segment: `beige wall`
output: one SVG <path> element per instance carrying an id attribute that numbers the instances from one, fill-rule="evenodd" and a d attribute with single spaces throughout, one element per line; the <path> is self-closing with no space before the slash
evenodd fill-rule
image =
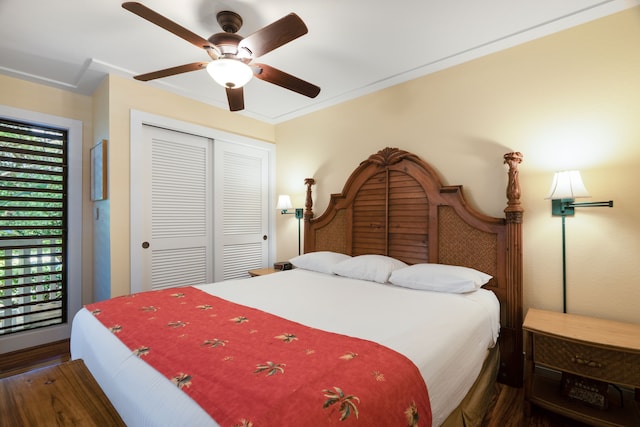
<path id="1" fill-rule="evenodd" d="M 524 272 L 525 306 L 562 310 L 561 247 L 561 219 L 550 215 L 550 202 L 545 198 L 555 170 L 579 169 L 594 201 L 614 199 L 615 208 L 583 208 L 567 220 L 568 311 L 640 323 L 640 264 L 637 260 L 640 253 L 640 200 L 636 183 L 640 178 L 640 51 L 640 6 L 627 11 L 497 53 L 278 125 L 277 192 L 291 195 L 295 206 L 304 206 L 304 177 L 316 177 L 316 205 L 320 214 L 327 205 L 329 194 L 339 192 L 351 171 L 370 154 L 389 145 L 417 153 L 439 170 L 445 184 L 464 184 L 467 197 L 474 206 L 489 215 L 500 216 L 505 205 L 506 167 L 502 165 L 502 154 L 513 150 L 524 153 L 521 175 L 524 209 Z M 278 259 L 286 259 L 296 254 L 295 221 L 279 218 Z"/>
<path id="2" fill-rule="evenodd" d="M 22 80 L 0 75 L 0 104 L 31 111 L 71 119 L 82 121 L 83 164 L 88 165 L 89 149 L 93 144 L 92 101 L 91 97 L 74 94 L 70 92 L 31 83 Z M 92 215 L 89 191 L 89 167 L 83 167 L 83 180 L 82 191 L 83 195 L 82 248 L 83 257 L 82 261 L 83 303 L 89 302 L 91 297 L 92 269 L 92 225 L 91 221 Z"/>
<path id="3" fill-rule="evenodd" d="M 110 215 L 110 193 L 114 190 L 107 184 L 107 194 L 104 200 L 92 202 L 93 248 L 93 257 L 92 261 L 93 271 L 93 277 L 91 291 L 88 302 L 99 301 L 109 298 L 111 294 L 111 272 Z M 109 90 L 108 79 L 105 79 L 92 96 L 93 103 L 92 107 L 94 128 L 94 143 L 107 139 L 107 170 L 109 166 L 109 123 Z M 85 167 L 90 168 L 89 163 Z"/>

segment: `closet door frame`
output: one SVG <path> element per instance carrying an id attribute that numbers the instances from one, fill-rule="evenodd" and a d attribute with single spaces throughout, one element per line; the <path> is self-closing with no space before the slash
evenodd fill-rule
<path id="1" fill-rule="evenodd" d="M 214 140 L 223 140 L 227 142 L 255 147 L 269 152 L 268 194 L 269 202 L 267 211 L 268 217 L 268 264 L 272 265 L 275 261 L 276 242 L 275 223 L 275 172 L 276 156 L 275 144 L 265 142 L 208 127 L 185 122 L 137 110 L 132 109 L 130 114 L 130 212 L 141 211 L 140 185 L 134 185 L 142 179 L 143 170 L 135 166 L 142 156 L 141 140 L 144 125 L 154 126 L 174 131 L 192 134 Z M 137 219 L 134 215 L 130 214 L 130 260 L 135 250 L 139 252 L 139 246 L 142 238 L 139 234 L 140 227 L 135 223 Z M 135 268 L 132 264 L 130 271 L 130 287 L 132 293 L 143 291 L 140 287 L 142 281 L 140 269 Z"/>

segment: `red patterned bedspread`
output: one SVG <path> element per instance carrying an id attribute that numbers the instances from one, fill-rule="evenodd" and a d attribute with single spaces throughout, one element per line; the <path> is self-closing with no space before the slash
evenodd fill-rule
<path id="1" fill-rule="evenodd" d="M 431 426 L 431 413 L 427 389 L 419 372 L 413 363 L 401 354 L 373 342 L 311 328 L 262 311 L 233 303 L 190 287 L 140 293 L 92 304 L 85 307 L 138 356 L 164 375 L 193 399 L 222 426 L 317 426 L 334 424 L 372 426 Z"/>

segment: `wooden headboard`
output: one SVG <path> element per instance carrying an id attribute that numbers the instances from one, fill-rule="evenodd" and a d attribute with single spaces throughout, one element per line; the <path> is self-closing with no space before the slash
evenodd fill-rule
<path id="1" fill-rule="evenodd" d="M 327 250 L 353 255 L 380 254 L 396 258 L 410 264 L 430 262 L 470 267 L 492 275 L 493 279 L 484 287 L 493 291 L 498 297 L 501 307 L 501 324 L 500 341 L 501 364 L 498 378 L 501 382 L 520 387 L 523 379 L 522 327 L 522 274 L 521 227 L 523 210 L 519 200 L 518 164 L 522 162 L 522 153 L 505 153 L 504 162 L 509 166 L 505 218 L 495 218 L 484 215 L 473 209 L 465 200 L 461 186 L 443 186 L 435 170 L 416 155 L 394 148 L 386 148 L 370 156 L 357 167 L 346 182 L 341 194 L 332 194 L 326 211 L 316 218 L 313 213 L 311 187 L 315 184 L 312 178 L 306 178 L 307 193 L 304 217 L 304 252 Z"/>

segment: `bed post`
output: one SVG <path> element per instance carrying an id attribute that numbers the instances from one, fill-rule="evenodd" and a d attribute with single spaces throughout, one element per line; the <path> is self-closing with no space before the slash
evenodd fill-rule
<path id="1" fill-rule="evenodd" d="M 311 188 L 315 183 L 315 178 L 305 178 L 306 192 L 305 208 L 303 216 L 304 220 L 304 243 L 303 253 L 307 253 L 307 248 L 309 244 L 309 240 L 310 220 L 314 217 L 313 208 L 312 190 Z"/>
<path id="2" fill-rule="evenodd" d="M 523 156 L 520 152 L 512 152 L 504 155 L 504 163 L 509 166 L 506 194 L 508 201 L 505 209 L 506 223 L 506 274 L 508 283 L 507 288 L 507 309 L 505 323 L 501 328 L 501 343 L 504 347 L 501 354 L 507 358 L 501 361 L 501 370 L 505 376 L 501 381 L 512 386 L 521 387 L 523 382 L 523 348 L 522 333 L 523 311 L 522 268 L 522 220 L 524 211 L 520 202 L 520 189 L 518 171 L 518 165 L 522 162 Z"/>

